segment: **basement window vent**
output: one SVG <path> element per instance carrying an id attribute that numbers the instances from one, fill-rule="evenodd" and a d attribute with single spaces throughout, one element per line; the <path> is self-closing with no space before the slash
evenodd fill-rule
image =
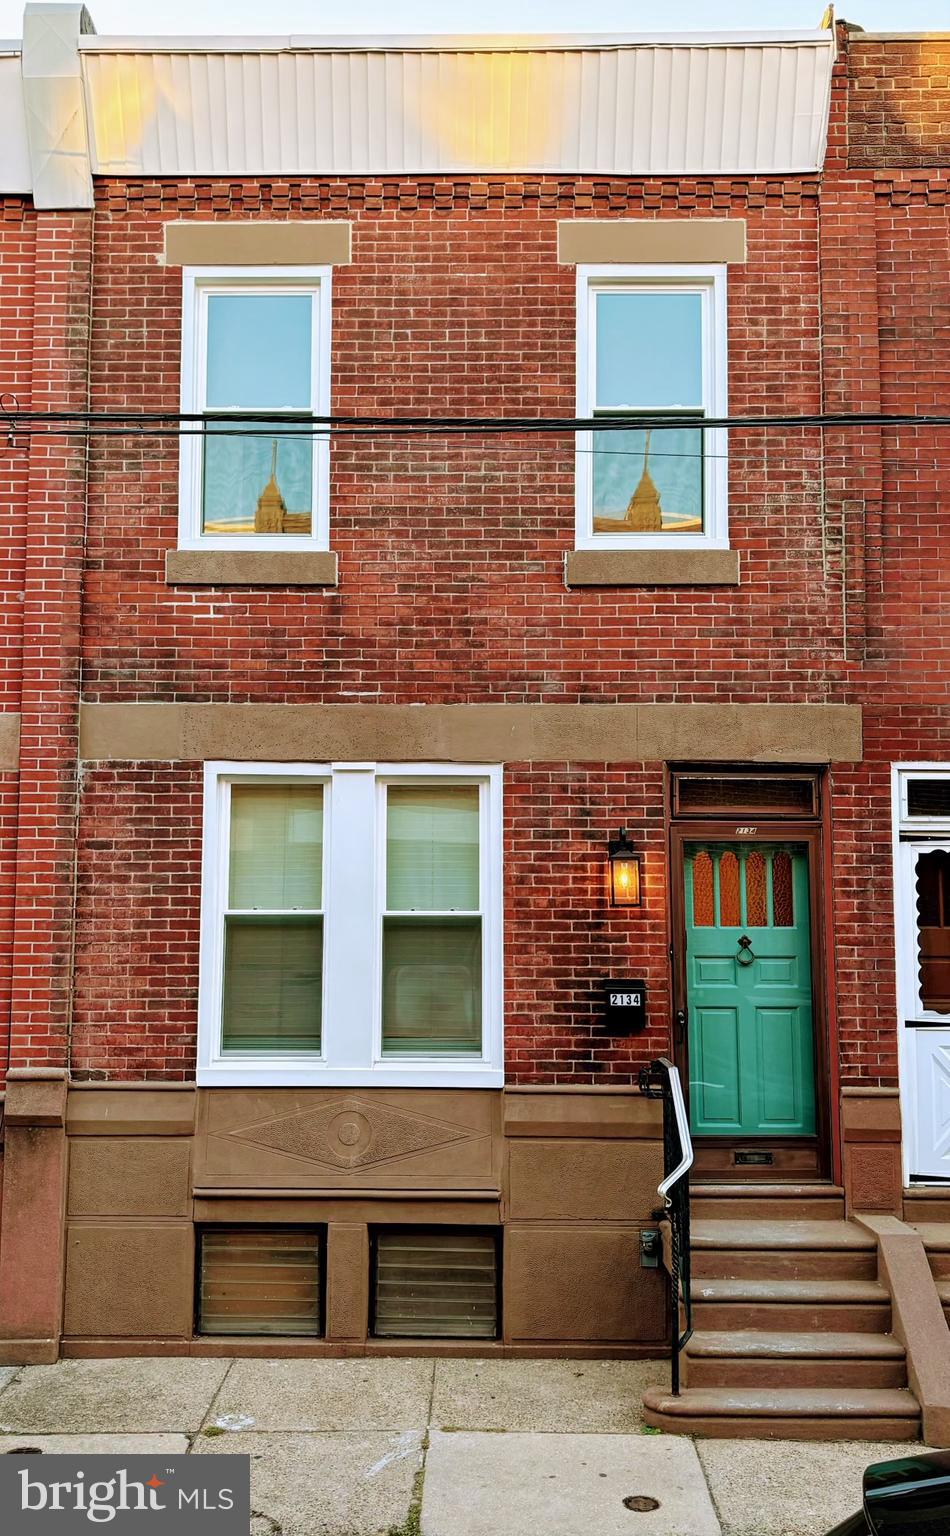
<path id="1" fill-rule="evenodd" d="M 402 1338 L 465 1338 L 492 1339 L 498 1336 L 498 1236 L 495 1230 L 405 1228 L 380 1229 L 375 1235 L 374 1334 L 379 1337 Z"/>
<path id="2" fill-rule="evenodd" d="M 907 816 L 912 817 L 920 817 L 930 819 L 938 819 L 950 818 L 950 775 L 945 777 L 933 778 L 907 778 Z"/>
<path id="3" fill-rule="evenodd" d="M 818 815 L 818 785 L 815 775 L 757 776 L 738 774 L 676 774 L 673 783 L 673 810 L 675 815 L 742 816 L 772 816 L 814 818 Z"/>
<path id="4" fill-rule="evenodd" d="M 323 1328 L 322 1309 L 324 1236 L 321 1228 L 287 1228 L 215 1227 L 200 1233 L 198 1332 L 207 1335 L 320 1336 Z"/>

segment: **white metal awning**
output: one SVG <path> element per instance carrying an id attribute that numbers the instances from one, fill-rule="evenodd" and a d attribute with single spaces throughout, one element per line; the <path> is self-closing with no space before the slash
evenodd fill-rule
<path id="1" fill-rule="evenodd" d="M 832 32 L 472 38 L 431 37 L 210 39 L 98 38 L 82 5 L 26 5 L 22 54 L 0 57 L 10 87 L 2 111 L 15 118 L 18 82 L 24 131 L 0 138 L 1 189 L 22 191 L 26 165 L 39 206 L 89 206 L 92 176 L 484 174 L 517 173 L 639 175 L 808 173 L 821 167 L 826 139 L 834 45 Z"/>

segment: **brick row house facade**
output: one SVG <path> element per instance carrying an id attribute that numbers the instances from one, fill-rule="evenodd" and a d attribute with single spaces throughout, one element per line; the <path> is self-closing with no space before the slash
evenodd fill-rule
<path id="1" fill-rule="evenodd" d="M 950 1149 L 950 754 L 942 481 L 950 456 L 947 427 L 894 419 L 950 413 L 947 39 L 871 35 L 846 26 L 811 33 L 648 38 L 294 40 L 98 38 L 82 6 L 26 6 L 23 40 L 3 52 L 0 374 L 4 487 L 0 973 L 5 1091 L 0 1257 L 0 1359 L 22 1362 L 101 1354 L 525 1353 L 655 1357 L 669 1348 L 668 1283 L 657 1257 L 660 1107 L 637 1089 L 640 1067 L 664 1056 L 680 1067 L 694 1144 L 694 1327 L 683 1394 L 651 1393 L 653 1422 L 703 1431 L 901 1437 L 948 1432 Z"/>

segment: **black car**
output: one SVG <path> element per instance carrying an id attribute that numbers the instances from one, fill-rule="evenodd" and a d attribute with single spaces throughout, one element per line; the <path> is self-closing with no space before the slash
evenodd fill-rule
<path id="1" fill-rule="evenodd" d="M 863 1508 L 854 1515 L 828 1532 L 826 1536 L 950 1536 L 950 1451 L 940 1451 L 873 1464 L 866 1469 L 863 1482 Z"/>

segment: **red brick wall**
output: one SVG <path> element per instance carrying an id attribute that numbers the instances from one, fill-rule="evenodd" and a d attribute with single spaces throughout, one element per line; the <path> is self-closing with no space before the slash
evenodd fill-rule
<path id="1" fill-rule="evenodd" d="M 851 468 L 852 482 L 869 485 L 864 525 L 863 572 L 866 606 L 863 663 L 853 677 L 854 696 L 865 708 L 865 763 L 858 772 L 835 772 L 835 836 L 838 1009 L 844 1081 L 895 1082 L 897 1052 L 891 857 L 890 765 L 895 762 L 950 761 L 950 563 L 947 558 L 946 482 L 950 465 L 950 433 L 945 429 L 893 428 L 863 436 L 864 462 Z M 860 236 L 871 244 L 873 280 L 857 312 L 856 328 L 874 384 L 863 387 L 867 408 L 890 412 L 950 414 L 950 374 L 946 362 L 950 337 L 950 208 L 940 174 L 905 177 L 861 177 L 852 183 L 864 209 Z M 850 240 L 856 245 L 856 220 L 850 219 Z"/>
<path id="2" fill-rule="evenodd" d="M 574 545 L 573 458 L 566 437 L 334 444 L 331 542 L 342 558 L 340 592 L 167 589 L 162 578 L 164 554 L 177 538 L 176 444 L 96 443 L 91 455 L 83 694 L 98 701 L 597 701 L 842 698 L 840 571 L 823 538 L 817 434 L 746 434 L 734 439 L 730 516 L 746 577 L 738 591 L 565 591 L 562 554 Z M 437 190 L 432 184 L 263 189 L 250 211 L 247 188 L 109 187 L 97 220 L 92 385 L 97 408 L 176 409 L 180 350 L 180 272 L 157 267 L 164 219 L 198 208 L 218 216 L 333 213 L 354 218 L 354 265 L 334 271 L 333 406 L 338 413 L 573 414 L 575 270 L 556 264 L 556 220 L 576 214 L 736 214 L 749 219 L 750 265 L 730 269 L 730 393 L 735 412 L 819 408 L 816 183 L 603 184 L 593 196 L 583 186 L 463 182 Z M 667 1046 L 669 1009 L 660 769 L 550 769 L 507 773 L 507 1055 L 512 1081 L 591 1081 L 610 1074 L 629 1080 L 637 1064 Z M 73 1060 L 78 1071 L 185 1076 L 192 1070 L 198 922 L 198 807 L 190 774 L 158 768 L 88 774 L 84 799 Z M 607 834 L 623 822 L 648 841 L 647 906 L 635 915 L 604 910 L 603 861 Z M 632 1042 L 610 1042 L 595 1025 L 600 983 L 611 971 L 648 977 L 651 1032 Z M 167 843 L 182 798 L 187 815 Z"/>
<path id="3" fill-rule="evenodd" d="M 35 218 L 21 197 L 0 200 L 0 393 L 6 412 L 30 408 L 33 365 L 34 272 Z M 21 705 L 24 589 L 27 520 L 28 440 L 24 435 L 11 439 L 0 419 L 0 451 L 2 455 L 4 536 L 0 543 L 0 711 L 18 713 Z M 16 773 L 1 773 L 0 778 L 0 1087 L 6 1070 L 10 1040 L 14 892 L 16 876 L 16 836 L 19 782 Z"/>
<path id="4" fill-rule="evenodd" d="M 847 53 L 850 82 L 849 101 L 849 158 L 852 166 L 874 168 L 894 166 L 950 166 L 950 36 L 899 39 L 863 38 L 856 32 L 847 36 Z"/>
<path id="5" fill-rule="evenodd" d="M 82 570 L 86 502 L 84 441 L 41 432 L 30 439 L 27 472 L 28 533 L 23 571 L 23 647 L 11 1019 L 12 1065 L 62 1068 L 68 1064 L 72 969 Z M 40 213 L 35 217 L 32 408 L 37 411 L 83 410 L 88 402 L 88 350 L 91 283 L 91 215 Z"/>
<path id="6" fill-rule="evenodd" d="M 574 538 L 573 461 L 570 438 L 339 441 L 334 445 L 331 496 L 332 543 L 342 562 L 340 591 L 182 591 L 163 584 L 163 554 L 176 540 L 177 454 L 175 445 L 112 440 L 95 446 L 91 467 L 84 673 L 86 698 L 258 701 L 623 700 L 690 697 L 825 698 L 839 685 L 837 572 L 823 570 L 816 433 L 736 434 L 730 512 L 748 578 L 737 591 L 567 592 L 562 561 Z M 734 411 L 813 411 L 819 404 L 816 186 L 812 183 L 671 185 L 605 184 L 594 198 L 570 186 L 543 195 L 540 184 L 496 183 L 485 193 L 462 181 L 437 199 L 432 184 L 352 184 L 347 202 L 325 183 L 312 191 L 321 209 L 354 219 L 354 262 L 333 273 L 333 410 L 344 414 L 572 415 L 574 408 L 575 269 L 556 263 L 556 220 L 578 213 L 732 213 L 749 218 L 750 264 L 730 268 L 730 398 Z M 107 199 L 97 220 L 93 398 L 98 408 L 178 408 L 181 272 L 158 267 L 163 220 L 201 201 L 200 188 L 162 185 L 160 209 L 135 185 Z M 223 187 L 211 202 L 221 217 L 247 214 L 247 199 Z M 285 200 L 294 216 L 312 216 L 306 185 L 293 184 Z M 259 215 L 281 212 L 271 188 L 263 187 Z"/>
<path id="7" fill-rule="evenodd" d="M 78 889 L 72 1069 L 78 1077 L 189 1079 L 194 1077 L 200 893 L 202 782 L 200 765 L 102 765 L 86 767 L 83 778 L 83 805 L 78 852 Z"/>
<path id="8" fill-rule="evenodd" d="M 884 597 L 882 511 L 885 473 L 897 540 L 905 515 L 922 547 L 919 566 L 902 574 L 901 606 L 921 606 L 915 578 L 934 581 L 934 553 L 900 471 L 886 469 L 880 431 L 827 434 L 822 455 L 815 432 L 733 435 L 730 494 L 731 535 L 744 560 L 739 591 L 564 591 L 560 560 L 573 541 L 573 479 L 569 443 L 548 438 L 335 444 L 331 541 L 341 555 L 340 592 L 184 592 L 164 587 L 161 560 L 175 538 L 177 471 L 174 445 L 98 444 L 92 456 L 85 643 L 85 697 L 103 700 L 603 701 L 882 698 L 897 651 L 905 668 L 899 690 L 913 698 L 929 642 L 892 619 Z M 334 408 L 342 413 L 570 414 L 574 387 L 574 272 L 555 263 L 555 220 L 576 213 L 737 213 L 749 218 L 750 264 L 730 269 L 730 405 L 733 412 L 880 409 L 883 329 L 878 317 L 878 220 L 870 180 L 843 174 L 823 190 L 821 274 L 814 184 L 619 185 L 547 189 L 534 184 L 410 185 L 260 189 L 259 214 L 333 212 L 355 219 L 354 264 L 334 276 Z M 509 828 L 508 1061 L 515 1080 L 548 1080 L 624 1070 L 632 1047 L 591 1041 L 592 982 L 614 967 L 648 976 L 656 1035 L 632 1045 L 634 1061 L 661 1045 L 668 1015 L 662 859 L 651 859 L 649 908 L 634 918 L 607 913 L 572 877 L 549 906 L 548 867 L 529 875 L 549 806 L 537 786 L 533 813 L 509 774 L 524 820 L 525 853 Z M 203 213 L 248 215 L 248 190 L 181 188 L 114 188 L 97 225 L 93 392 L 99 407 L 176 408 L 181 277 L 156 267 L 162 220 L 197 205 Z M 144 889 L 113 933 L 99 890 L 99 854 L 83 867 L 75 1054 L 82 1070 L 185 1071 L 194 1011 L 170 956 L 166 892 Z M 839 1012 L 845 1079 L 893 1080 L 895 1046 L 890 876 L 868 883 L 868 870 L 890 871 L 888 773 L 834 773 Z M 609 826 L 624 821 L 642 831 L 648 807 L 658 838 L 663 799 L 655 771 L 624 776 L 645 803 L 639 818 L 595 773 L 580 772 L 598 835 L 564 805 L 553 848 L 582 846 L 597 864 Z M 888 758 L 909 756 L 900 717 L 884 719 Z M 186 944 L 196 944 L 197 895 L 178 891 Z M 90 783 L 83 824 L 97 845 L 100 813 Z M 602 950 L 602 926 L 620 921 L 620 950 Z M 874 654 L 873 687 L 861 683 Z M 894 259 L 885 236 L 881 262 Z"/>
<path id="9" fill-rule="evenodd" d="M 657 765 L 556 764 L 508 765 L 505 775 L 505 982 L 506 1055 L 509 1081 L 584 1084 L 607 1079 L 629 1081 L 639 1065 L 667 1049 L 669 1012 L 662 772 Z M 200 896 L 201 765 L 97 765 L 85 772 L 79 859 L 80 888 L 72 1062 L 76 1077 L 189 1079 L 194 1076 Z M 623 823 L 634 827 L 645 856 L 645 903 L 639 910 L 610 909 L 605 903 L 606 839 Z M 602 982 L 610 976 L 647 978 L 650 1004 L 646 1034 L 628 1039 L 609 1039 L 602 1029 Z"/>

